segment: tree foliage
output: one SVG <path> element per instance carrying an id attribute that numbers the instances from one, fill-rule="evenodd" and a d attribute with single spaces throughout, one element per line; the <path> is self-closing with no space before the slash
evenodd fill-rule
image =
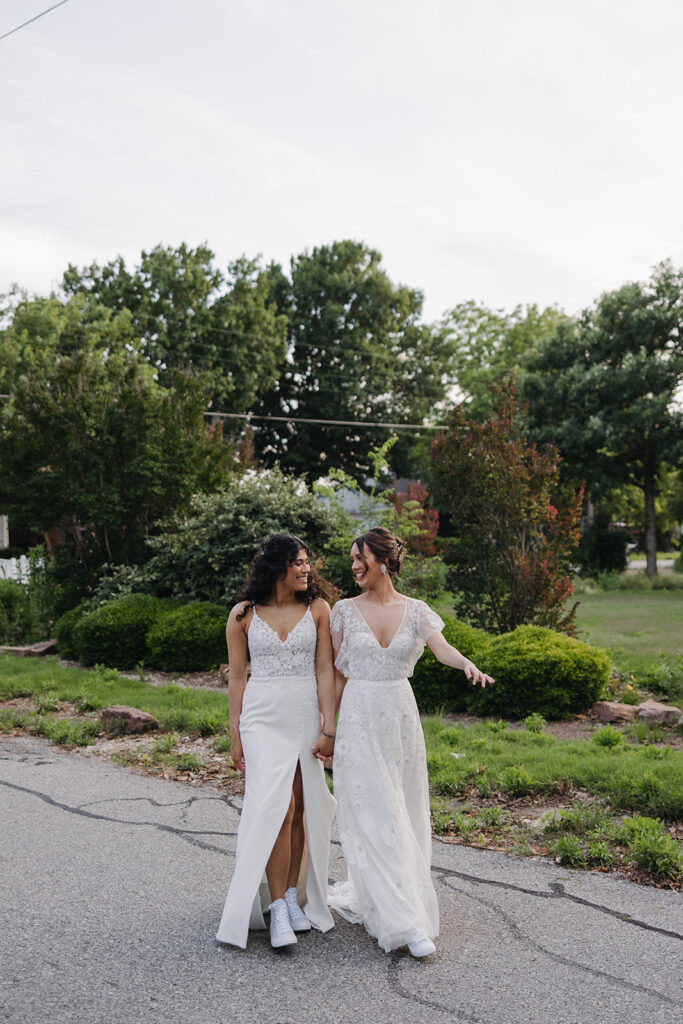
<path id="1" fill-rule="evenodd" d="M 568 322 L 568 316 L 554 306 L 541 310 L 536 305 L 518 306 L 510 313 L 500 310 L 492 310 L 470 300 L 459 304 L 447 314 L 443 321 L 443 326 L 453 344 L 453 362 L 454 382 L 463 394 L 470 415 L 476 419 L 486 418 L 495 409 L 491 388 L 513 372 L 518 377 L 525 362 L 548 339 L 554 336 L 559 324 Z"/>
<path id="2" fill-rule="evenodd" d="M 557 444 L 577 477 L 585 477 L 590 489 L 599 493 L 617 485 L 635 483 L 643 492 L 648 575 L 656 573 L 656 528 L 655 507 L 660 469 L 666 463 L 675 467 L 683 454 L 683 411 L 678 400 L 683 379 L 683 274 L 666 261 L 656 267 L 648 283 L 633 282 L 602 296 L 595 306 L 585 311 L 575 325 L 560 324 L 556 337 L 539 351 L 524 378 L 523 393 L 529 404 L 533 437 Z"/>
<path id="3" fill-rule="evenodd" d="M 114 312 L 129 311 L 133 333 L 141 340 L 141 350 L 155 369 L 159 383 L 173 385 L 176 371 L 208 374 L 216 407 L 231 412 L 247 412 L 263 389 L 271 387 L 278 378 L 286 353 L 286 318 L 276 310 L 272 296 L 270 278 L 257 261 L 242 258 L 230 263 L 227 276 L 214 266 L 214 253 L 204 245 L 193 249 L 184 244 L 176 248 L 158 246 L 148 252 L 142 252 L 139 264 L 131 272 L 121 257 L 102 266 L 95 263 L 82 270 L 70 265 L 63 278 L 63 289 L 68 296 L 84 293 Z"/>
<path id="4" fill-rule="evenodd" d="M 321 556 L 327 543 L 339 532 L 338 518 L 334 510 L 326 507 L 308 490 L 303 479 L 285 476 L 277 468 L 267 471 L 252 471 L 229 480 L 212 494 L 195 494 L 187 508 L 171 514 L 161 521 L 155 536 L 150 537 L 146 564 L 132 569 L 122 568 L 101 583 L 98 596 L 105 599 L 121 592 L 145 591 L 160 596 L 170 596 L 186 601 L 193 600 L 212 601 L 231 606 L 254 556 L 269 535 L 281 532 L 293 533 L 307 542 L 317 556 Z"/>
<path id="5" fill-rule="evenodd" d="M 571 554 L 578 543 L 582 491 L 572 497 L 562 510 L 555 505 L 561 457 L 552 445 L 541 449 L 527 442 L 525 415 L 516 402 L 514 386 L 511 381 L 500 393 L 497 415 L 479 424 L 469 419 L 462 404 L 455 407 L 449 417 L 447 430 L 433 443 L 432 454 L 438 504 L 449 512 L 456 533 L 445 559 L 450 563 L 449 578 L 459 613 L 490 632 L 505 633 L 522 624 L 535 624 L 573 632 L 574 609 L 565 608 L 572 591 L 569 567 Z"/>
<path id="6" fill-rule="evenodd" d="M 11 398 L 0 405 L 0 506 L 13 522 L 44 534 L 56 527 L 63 531 L 65 546 L 59 554 L 73 554 L 87 584 L 92 585 L 103 562 L 136 562 L 143 556 L 145 540 L 158 516 L 185 504 L 195 490 L 214 486 L 230 467 L 230 453 L 218 431 L 209 431 L 204 423 L 205 391 L 202 380 L 178 374 L 173 389 L 159 386 L 147 361 L 140 354 L 128 311 L 116 313 L 79 294 L 63 304 L 55 298 L 22 301 L 3 337 L 4 385 Z"/>
<path id="7" fill-rule="evenodd" d="M 278 266 L 271 267 L 272 293 L 288 322 L 288 358 L 276 387 L 264 397 L 259 412 L 271 415 L 346 421 L 421 423 L 443 397 L 451 346 L 442 330 L 427 326 L 421 322 L 423 295 L 418 291 L 393 284 L 382 267 L 380 253 L 360 243 L 347 240 L 313 249 L 292 259 L 289 279 Z M 256 437 L 257 452 L 267 461 L 279 461 L 283 468 L 312 479 L 325 474 L 329 467 L 341 468 L 359 481 L 369 472 L 369 450 L 387 439 L 388 429 L 351 426 L 328 427 L 299 422 L 259 427 Z"/>

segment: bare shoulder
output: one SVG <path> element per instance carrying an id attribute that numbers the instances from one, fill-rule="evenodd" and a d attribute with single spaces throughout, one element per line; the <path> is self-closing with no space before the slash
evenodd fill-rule
<path id="1" fill-rule="evenodd" d="M 230 612 L 227 625 L 230 626 L 236 624 L 241 627 L 251 619 L 249 613 L 252 609 L 251 602 L 247 601 L 242 601 L 233 606 Z"/>
<path id="2" fill-rule="evenodd" d="M 311 602 L 311 612 L 317 624 L 329 621 L 330 611 L 330 605 L 324 598 L 318 597 Z"/>

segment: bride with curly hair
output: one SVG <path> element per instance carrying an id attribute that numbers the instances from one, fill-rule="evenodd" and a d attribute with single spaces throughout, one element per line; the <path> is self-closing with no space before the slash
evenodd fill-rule
<path id="1" fill-rule="evenodd" d="M 235 769 L 245 772 L 245 793 L 237 840 L 236 862 L 216 939 L 245 948 L 250 928 L 265 929 L 264 910 L 270 911 L 270 938 L 273 948 L 296 944 L 296 932 L 331 929 L 334 922 L 327 906 L 327 879 L 331 824 L 336 804 L 326 784 L 322 762 L 332 754 L 335 730 L 335 695 L 327 593 L 311 566 L 312 551 L 301 539 L 287 534 L 272 535 L 259 550 L 227 622 L 231 755 Z M 247 661 L 251 660 L 251 676 L 247 679 Z"/>

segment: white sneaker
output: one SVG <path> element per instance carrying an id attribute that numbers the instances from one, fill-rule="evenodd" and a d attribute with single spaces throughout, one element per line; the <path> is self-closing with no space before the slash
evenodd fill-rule
<path id="1" fill-rule="evenodd" d="M 279 948 L 297 944 L 297 939 L 291 927 L 286 902 L 282 899 L 278 899 L 271 903 L 269 908 L 270 912 L 270 939 L 272 948 Z"/>
<path id="2" fill-rule="evenodd" d="M 428 956 L 436 951 L 436 947 L 433 941 L 426 937 L 423 937 L 408 943 L 408 948 L 413 957 L 418 958 L 422 958 Z"/>
<path id="3" fill-rule="evenodd" d="M 302 932 L 311 930 L 311 923 L 299 905 L 297 898 L 297 891 L 295 887 L 290 887 L 286 892 L 284 897 L 288 912 L 290 925 L 294 932 Z"/>

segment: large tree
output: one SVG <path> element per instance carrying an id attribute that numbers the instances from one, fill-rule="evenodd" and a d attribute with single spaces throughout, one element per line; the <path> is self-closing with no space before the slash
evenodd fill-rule
<path id="1" fill-rule="evenodd" d="M 561 325 L 554 339 L 543 347 L 527 368 L 523 382 L 523 394 L 529 403 L 533 435 L 539 440 L 556 443 L 576 476 L 583 475 L 590 489 L 599 494 L 617 485 L 636 484 L 643 493 L 647 573 L 656 574 L 656 528 L 655 505 L 661 468 L 666 464 L 675 468 L 683 455 L 683 411 L 680 404 L 680 389 L 683 384 L 683 274 L 666 261 L 655 268 L 649 282 L 633 282 L 606 294 L 573 325 Z"/>
<path id="2" fill-rule="evenodd" d="M 477 424 L 460 403 L 449 415 L 447 429 L 432 445 L 432 457 L 438 507 L 448 512 L 454 525 L 454 537 L 445 554 L 450 567 L 448 577 L 459 614 L 496 633 L 506 632 L 525 622 L 573 632 L 574 609 L 565 605 L 572 592 L 570 561 L 578 542 L 582 493 L 572 494 L 563 506 L 558 500 L 560 455 L 552 445 L 540 447 L 528 441 L 525 411 L 519 407 L 511 379 L 499 393 L 497 413 Z"/>
<path id="3" fill-rule="evenodd" d="M 209 429 L 204 421 L 205 387 L 201 379 L 178 373 L 172 387 L 160 387 L 147 360 L 141 355 L 128 311 L 116 313 L 80 294 L 63 304 L 56 298 L 20 301 L 2 338 L 3 388 L 10 397 L 0 402 L 0 508 L 16 523 L 44 534 L 56 527 L 63 530 L 66 550 L 74 554 L 86 584 L 92 584 L 103 562 L 130 562 L 143 558 L 144 542 L 156 518 L 186 504 L 192 492 L 217 485 L 230 469 L 230 452 L 217 431 Z"/>
<path id="4" fill-rule="evenodd" d="M 276 387 L 264 397 L 256 412 L 293 419 L 291 423 L 257 421 L 256 445 L 263 458 L 311 478 L 325 474 L 327 467 L 341 467 L 360 480 L 370 468 L 369 451 L 387 439 L 391 430 L 356 425 L 365 422 L 423 423 L 444 396 L 451 348 L 444 331 L 422 323 L 423 296 L 419 291 L 393 284 L 382 267 L 380 254 L 361 243 L 345 240 L 293 257 L 289 279 L 278 266 L 271 267 L 272 294 L 288 320 L 288 358 Z M 306 424 L 305 419 L 349 421 L 350 425 Z"/>
<path id="5" fill-rule="evenodd" d="M 540 309 L 534 305 L 517 307 L 511 312 L 489 309 L 470 300 L 453 308 L 443 319 L 443 327 L 453 344 L 453 381 L 467 406 L 467 413 L 476 419 L 486 417 L 494 411 L 495 401 L 491 388 L 512 373 L 519 377 L 525 361 L 548 339 L 554 336 L 559 324 L 569 322 L 567 315 L 555 307 Z"/>
<path id="6" fill-rule="evenodd" d="M 142 342 L 142 352 L 154 367 L 160 384 L 174 381 L 176 371 L 208 373 L 215 407 L 235 414 L 248 411 L 259 393 L 276 382 L 286 353 L 286 318 L 278 312 L 271 294 L 270 276 L 254 261 L 243 258 L 230 263 L 226 276 L 214 265 L 214 253 L 204 245 L 194 249 L 183 244 L 176 248 L 158 246 L 142 254 L 138 265 L 130 271 L 121 257 L 102 266 L 95 263 L 82 270 L 70 265 L 63 278 L 63 289 L 67 296 L 84 293 L 113 311 L 130 311 L 133 330 Z"/>

